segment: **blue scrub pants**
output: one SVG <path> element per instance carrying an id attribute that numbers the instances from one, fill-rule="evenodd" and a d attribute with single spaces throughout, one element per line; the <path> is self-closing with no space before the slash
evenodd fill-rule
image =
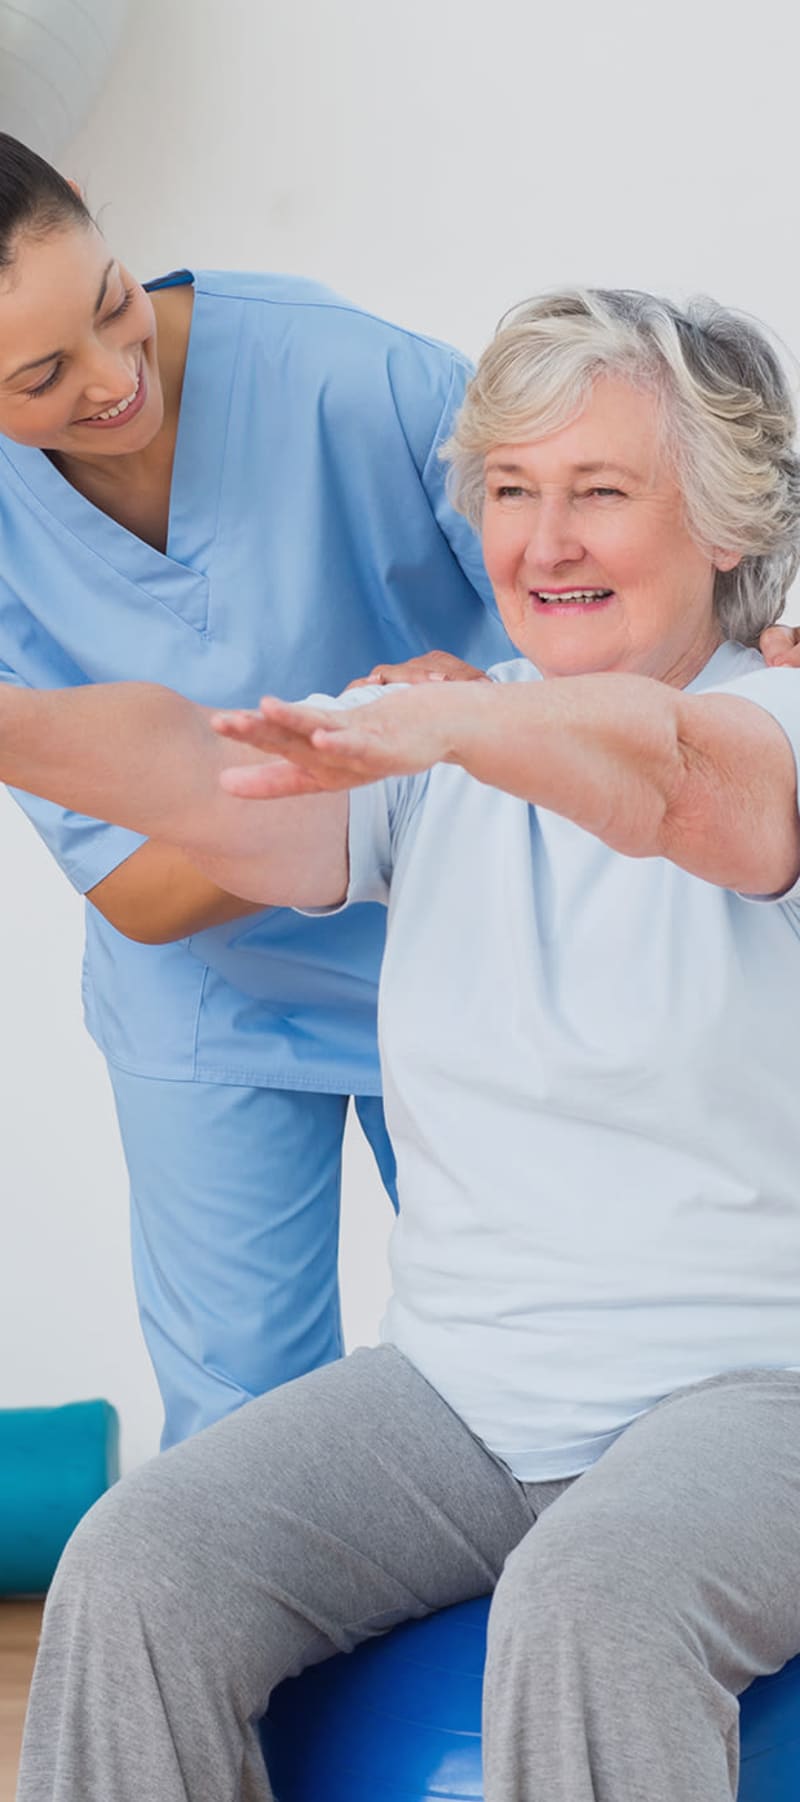
<path id="1" fill-rule="evenodd" d="M 198 1082 L 162 1081 L 109 1069 L 131 1183 L 133 1271 L 143 1331 L 165 1406 L 164 1448 L 186 1438 L 250 1399 L 343 1354 L 338 1285 L 338 1254 L 342 1140 L 349 1097 Z M 395 1206 L 395 1164 L 379 1098 L 361 1097 L 354 1102 L 386 1188 Z"/>

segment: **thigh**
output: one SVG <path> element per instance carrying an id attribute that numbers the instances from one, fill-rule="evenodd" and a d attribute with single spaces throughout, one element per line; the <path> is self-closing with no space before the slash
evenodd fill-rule
<path id="1" fill-rule="evenodd" d="M 337 1272 L 341 1155 L 346 1098 L 208 1083 L 167 1082 L 110 1071 L 131 1183 L 133 1264 L 143 1328 L 166 1408 L 165 1446 L 190 1435 L 256 1395 L 342 1355 Z"/>
<path id="2" fill-rule="evenodd" d="M 136 1471 L 113 1488 L 78 1526 L 50 1589 L 28 1716 L 20 1797 L 107 1799 L 265 1798 L 270 1795 L 256 1725 L 279 1681 L 402 1620 L 492 1588 L 507 1551 L 532 1518 L 523 1491 L 396 1350 L 385 1347 L 358 1352 L 268 1394 Z"/>
<path id="3" fill-rule="evenodd" d="M 619 1643 L 620 1635 L 641 1646 L 663 1635 L 665 1645 L 679 1641 L 699 1652 L 711 1677 L 736 1696 L 758 1675 L 776 1670 L 800 1651 L 800 1602 L 796 1578 L 800 1562 L 800 1373 L 768 1370 L 733 1373 L 676 1393 L 633 1424 L 589 1471 L 576 1479 L 543 1513 L 534 1530 L 509 1560 L 503 1606 L 515 1584 L 525 1591 L 534 1610 L 540 1596 L 576 1619 L 605 1624 L 605 1643 Z"/>
<path id="4" fill-rule="evenodd" d="M 110 1492 L 77 1530 L 47 1611 L 51 1639 L 61 1613 L 70 1634 L 92 1588 L 92 1614 L 117 1634 L 120 1615 L 133 1607 L 154 1658 L 161 1642 L 175 1649 L 176 1682 L 185 1695 L 208 1671 L 220 1694 L 232 1693 L 240 1719 L 264 1710 L 272 1685 L 291 1673 L 404 1620 L 492 1589 L 509 1549 L 532 1522 L 524 1492 L 405 1359 L 390 1346 L 363 1350 L 271 1393 L 136 1471 Z"/>

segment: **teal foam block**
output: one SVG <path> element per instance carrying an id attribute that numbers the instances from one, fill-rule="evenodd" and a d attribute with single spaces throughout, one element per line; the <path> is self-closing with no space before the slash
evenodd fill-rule
<path id="1" fill-rule="evenodd" d="M 0 1410 L 0 1596 L 43 1594 L 47 1589 L 64 1546 L 80 1519 L 119 1476 L 119 1431 L 117 1411 L 105 1400 L 93 1400 L 52 1408 Z"/>

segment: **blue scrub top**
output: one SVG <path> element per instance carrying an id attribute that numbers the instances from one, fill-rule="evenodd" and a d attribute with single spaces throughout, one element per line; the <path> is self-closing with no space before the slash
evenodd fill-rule
<path id="1" fill-rule="evenodd" d="M 510 655 L 472 531 L 447 503 L 439 455 L 469 375 L 469 365 L 451 349 L 366 314 L 317 284 L 287 276 L 182 272 L 161 282 L 194 281 L 195 299 L 177 438 L 166 554 L 160 553 L 99 511 L 63 479 L 45 454 L 0 437 L 0 678 L 41 689 L 123 679 L 159 681 L 206 705 L 250 705 L 267 690 L 295 700 L 312 691 L 334 693 L 379 661 L 396 661 L 440 647 L 485 667 Z M 309 920 L 276 908 L 159 948 L 132 943 L 88 906 L 84 990 L 87 1026 L 110 1061 L 129 1072 L 172 1078 L 362 1093 L 379 1093 L 374 1007 L 384 925 L 383 908 L 366 904 L 332 919 Z M 85 893 L 142 842 L 134 834 L 15 794 L 72 883 Z"/>

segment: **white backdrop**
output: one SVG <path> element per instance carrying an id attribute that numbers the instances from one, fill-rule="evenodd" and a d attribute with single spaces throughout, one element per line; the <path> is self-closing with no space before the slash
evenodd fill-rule
<path id="1" fill-rule="evenodd" d="M 799 351 L 796 112 L 799 23 L 785 0 L 763 0 L 756 13 L 730 0 L 674 0 L 660 13 L 636 0 L 576 0 L 566 8 L 514 0 L 306 0 L 302 8 L 245 0 L 133 0 L 126 37 L 90 123 L 59 161 L 83 186 L 116 252 L 144 277 L 178 266 L 276 267 L 317 276 L 387 316 L 478 351 L 504 308 L 535 289 L 568 280 L 659 288 L 679 297 L 701 289 L 762 316 Z M 128 1273 L 125 1179 L 102 1062 L 82 1032 L 79 1009 L 80 907 L 14 806 L 0 799 L 4 929 L 0 938 L 5 1233 L 0 1268 L 0 1407 L 105 1393 L 121 1408 L 127 1465 L 155 1449 L 158 1399 L 138 1335 Z M 361 1143 L 348 1147 L 343 1267 L 349 1341 L 373 1338 L 384 1297 L 387 1212 Z"/>

